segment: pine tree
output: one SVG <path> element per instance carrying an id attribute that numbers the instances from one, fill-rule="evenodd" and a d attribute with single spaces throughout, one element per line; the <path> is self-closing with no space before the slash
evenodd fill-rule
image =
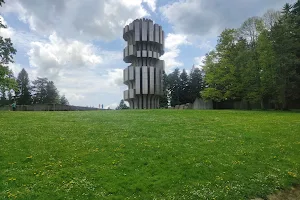
<path id="1" fill-rule="evenodd" d="M 60 103 L 60 99 L 59 96 L 58 91 L 53 81 L 48 81 L 47 85 L 46 86 L 46 92 L 45 103 L 54 104 L 58 104 Z"/>
<path id="2" fill-rule="evenodd" d="M 65 96 L 66 95 L 62 95 L 60 98 L 60 104 L 65 105 L 69 105 L 69 102 Z"/>
<path id="3" fill-rule="evenodd" d="M 189 86 L 189 102 L 192 103 L 194 102 L 196 98 L 200 98 L 200 94 L 203 89 L 204 89 L 204 85 L 202 75 L 201 70 L 197 68 L 196 68 L 190 73 Z"/>
<path id="4" fill-rule="evenodd" d="M 130 108 L 126 105 L 124 100 L 122 99 L 116 109 L 117 110 L 129 109 Z"/>
<path id="5" fill-rule="evenodd" d="M 179 94 L 180 76 L 180 72 L 178 68 L 176 68 L 173 72 L 168 75 L 168 84 L 170 95 L 170 103 L 173 107 L 177 105 L 180 105 L 181 103 L 179 99 Z"/>
<path id="6" fill-rule="evenodd" d="M 17 80 L 18 85 L 18 89 L 16 93 L 16 94 L 18 98 L 18 102 L 16 103 L 23 105 L 27 105 L 31 104 L 32 101 L 31 96 L 30 87 L 30 83 L 29 79 L 28 74 L 24 68 L 23 68 L 19 74 Z"/>
<path id="7" fill-rule="evenodd" d="M 179 100 L 180 104 L 184 104 L 189 103 L 189 78 L 188 74 L 187 74 L 185 69 L 183 69 L 180 75 L 179 90 Z"/>
<path id="8" fill-rule="evenodd" d="M 168 83 L 168 77 L 164 71 L 163 72 L 163 94 L 160 98 L 159 104 L 160 102 L 160 108 L 167 108 L 168 106 L 169 101 L 168 94 L 169 96 Z"/>
<path id="9" fill-rule="evenodd" d="M 37 80 L 33 81 L 33 89 L 32 93 L 33 97 L 33 103 L 36 104 L 42 104 L 46 103 L 47 89 L 48 79 L 46 78 L 39 78 L 38 76 Z"/>

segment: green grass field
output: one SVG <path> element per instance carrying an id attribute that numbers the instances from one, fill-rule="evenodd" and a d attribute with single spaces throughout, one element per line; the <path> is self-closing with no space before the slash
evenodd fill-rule
<path id="1" fill-rule="evenodd" d="M 79 112 L 0 112 L 0 199 L 84 199 L 231 199 L 248 199 L 265 196 L 273 193 L 277 190 L 289 188 L 290 186 L 300 184 L 300 113 L 284 112 L 236 111 L 151 110 L 146 111 L 101 111 Z"/>

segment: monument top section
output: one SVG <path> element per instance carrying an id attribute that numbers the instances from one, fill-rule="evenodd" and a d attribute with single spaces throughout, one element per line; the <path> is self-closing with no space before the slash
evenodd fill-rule
<path id="1" fill-rule="evenodd" d="M 155 44 L 159 46 L 162 51 L 163 51 L 164 47 L 164 32 L 161 25 L 155 24 L 152 20 L 144 18 L 141 19 L 137 19 L 132 22 L 128 25 L 126 25 L 123 29 L 123 36 L 124 40 L 128 42 L 128 45 L 134 45 L 137 43 L 146 42 L 150 44 Z"/>

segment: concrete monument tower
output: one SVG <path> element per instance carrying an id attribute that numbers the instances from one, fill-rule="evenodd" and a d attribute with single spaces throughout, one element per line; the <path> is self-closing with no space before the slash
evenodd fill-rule
<path id="1" fill-rule="evenodd" d="M 152 109 L 159 108 L 159 98 L 163 93 L 163 83 L 162 76 L 164 69 L 164 61 L 158 59 L 164 54 L 164 32 L 159 24 L 153 24 L 153 21 L 148 19 L 138 19 L 123 28 L 123 37 L 127 44 L 123 53 L 125 63 L 132 63 L 123 72 L 123 76 L 124 84 L 128 85 L 128 90 L 124 91 L 124 100 L 129 102 L 131 109 Z"/>

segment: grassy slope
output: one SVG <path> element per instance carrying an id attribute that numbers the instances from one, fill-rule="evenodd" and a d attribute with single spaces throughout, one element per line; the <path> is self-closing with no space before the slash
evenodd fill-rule
<path id="1" fill-rule="evenodd" d="M 69 112 L 0 112 L 0 199 L 16 198 L 23 199 L 120 199 L 128 198 L 149 199 L 155 198 L 160 199 L 244 199 L 263 196 L 273 193 L 275 189 L 285 188 L 291 185 L 300 183 L 300 113 L 268 112 L 219 111 L 156 110 L 158 111 L 119 111 Z"/>

